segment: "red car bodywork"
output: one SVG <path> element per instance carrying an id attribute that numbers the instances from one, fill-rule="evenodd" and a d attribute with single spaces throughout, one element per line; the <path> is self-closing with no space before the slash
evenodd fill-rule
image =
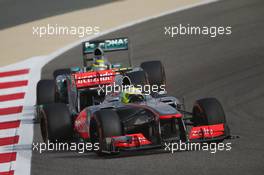
<path id="1" fill-rule="evenodd" d="M 225 135 L 225 131 L 224 124 L 216 124 L 216 125 L 194 126 L 192 126 L 190 130 L 187 134 L 190 142 L 193 141 L 201 140 L 206 139 L 213 139 L 221 137 Z M 128 134 L 120 136 L 117 136 L 111 137 L 113 141 L 114 146 L 118 148 L 134 148 L 146 145 L 152 145 L 151 141 L 146 138 L 142 133 L 136 133 L 132 134 Z M 77 133 L 84 139 L 88 139 L 90 138 L 89 131 L 89 121 L 87 121 L 88 113 L 90 113 L 85 110 L 84 110 L 77 116 L 74 124 L 74 128 Z M 144 108 L 148 108 L 155 115 L 160 119 L 158 120 L 169 120 L 174 118 L 179 119 L 183 117 L 184 116 L 180 113 L 168 115 L 161 115 L 156 112 L 152 109 L 146 106 L 142 107 Z M 135 106 L 135 104 L 130 104 L 131 106 Z"/>

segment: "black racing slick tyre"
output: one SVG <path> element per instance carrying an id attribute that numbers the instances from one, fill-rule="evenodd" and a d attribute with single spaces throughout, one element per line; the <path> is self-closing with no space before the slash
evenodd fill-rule
<path id="1" fill-rule="evenodd" d="M 143 71 L 136 71 L 134 72 L 130 72 L 125 75 L 129 78 L 131 85 L 138 86 L 138 85 L 142 86 L 147 85 L 149 84 L 146 73 Z"/>
<path id="2" fill-rule="evenodd" d="M 72 118 L 70 114 L 70 112 L 66 104 L 58 103 L 53 103 L 55 104 L 50 104 L 44 105 L 42 111 L 41 109 L 41 113 L 40 124 L 42 137 L 44 141 L 45 142 L 49 140 L 51 142 L 61 142 L 70 141 L 73 137 L 73 129 Z"/>
<path id="3" fill-rule="evenodd" d="M 140 67 L 146 72 L 148 79 L 150 85 L 158 85 L 159 87 L 166 84 L 166 79 L 165 70 L 163 64 L 162 65 L 161 61 L 149 61 L 141 63 Z"/>
<path id="4" fill-rule="evenodd" d="M 197 100 L 194 105 L 192 110 L 193 116 L 192 120 L 195 126 L 210 125 L 219 124 L 223 123 L 225 127 L 225 133 L 228 137 L 230 133 L 229 128 L 226 121 L 225 113 L 221 104 L 216 98 L 205 98 L 203 99 Z"/>
<path id="5" fill-rule="evenodd" d="M 40 80 L 37 85 L 37 105 L 41 105 L 53 103 L 56 101 L 57 96 L 56 89 L 56 85 L 54 80 Z"/>
<path id="6" fill-rule="evenodd" d="M 100 149 L 96 152 L 98 155 L 101 155 L 103 150 L 105 149 L 105 138 L 110 137 L 117 136 L 121 136 L 122 134 L 122 129 L 120 119 L 117 113 L 111 109 L 103 109 L 101 110 L 96 112 L 95 114 L 95 118 L 94 125 L 92 128 L 95 130 L 91 131 L 92 142 L 98 142 L 100 146 L 99 145 Z"/>

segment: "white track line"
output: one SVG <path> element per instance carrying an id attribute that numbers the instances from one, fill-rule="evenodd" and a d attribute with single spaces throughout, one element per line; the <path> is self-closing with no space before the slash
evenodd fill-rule
<path id="1" fill-rule="evenodd" d="M 8 163 L 1 163 L 0 166 L 0 172 L 6 172 L 10 171 L 10 162 Z"/>
<path id="2" fill-rule="evenodd" d="M 4 115 L 0 117 L 0 122 L 5 122 L 14 121 L 18 120 L 19 116 L 23 115 L 20 113 L 18 114 L 16 114 Z"/>
<path id="3" fill-rule="evenodd" d="M 6 101 L 0 102 L 0 108 L 4 108 L 18 106 L 23 106 L 24 102 L 24 99 L 20 99 L 16 100 Z"/>
<path id="4" fill-rule="evenodd" d="M 17 133 L 20 137 L 19 142 L 14 148 L 17 152 L 17 159 L 15 163 L 14 162 L 13 167 L 15 170 L 15 174 L 24 175 L 28 175 L 30 174 L 31 166 L 32 146 L 33 140 L 33 130 L 34 122 L 33 124 L 34 114 L 34 107 L 36 100 L 36 87 L 38 80 L 39 82 L 41 71 L 40 73 L 41 68 L 39 65 L 39 62 L 33 62 L 31 69 L 30 67 L 30 72 L 32 72 L 29 76 L 29 80 L 28 89 L 27 93 L 25 95 L 25 99 L 23 111 L 21 116 L 19 116 L 19 119 L 21 119 L 21 124 L 19 128 L 17 129 Z M 38 66 L 35 66 L 36 63 Z"/>
<path id="5" fill-rule="evenodd" d="M 15 136 L 16 132 L 16 128 L 11 128 L 13 129 L 8 129 L 0 130 L 0 138 L 9 137 Z"/>
<path id="6" fill-rule="evenodd" d="M 4 89 L 0 89 L 0 95 L 7 95 L 17 93 L 25 92 L 27 88 L 28 87 L 22 86 L 24 87 L 19 87 Z"/>
<path id="7" fill-rule="evenodd" d="M 16 75 L 12 76 L 0 77 L 0 83 L 12 82 L 24 80 L 28 80 L 29 75 L 28 74 L 25 74 L 21 75 Z M 0 108 L 4 108 L 18 106 L 23 106 L 25 101 L 23 97 L 22 99 L 9 100 L 0 102 Z M 27 86 L 21 86 L 23 87 L 18 87 L 10 88 L 0 89 L 0 95 L 7 95 L 24 92 L 27 90 Z M 4 138 L 18 136 L 18 128 L 12 128 L 10 129 L 1 129 L 0 132 L 0 138 Z M 6 115 L 1 115 L 0 118 L 0 122 L 6 122 L 15 121 L 19 118 L 22 118 L 19 116 L 23 116 L 22 113 L 18 113 L 14 114 Z M 14 168 L 13 167 L 15 162 L 14 160 L 14 162 L 0 163 L 0 172 L 7 172 Z M 0 153 L 10 152 L 14 152 L 14 148 L 13 150 L 14 145 L 7 145 L 3 146 L 0 146 Z M 13 71 L 13 68 L 12 70 L 9 71 Z"/>
<path id="8" fill-rule="evenodd" d="M 14 81 L 27 80 L 29 75 L 28 74 L 24 74 L 22 75 L 10 76 L 4 77 L 0 77 L 0 81 L 1 83 L 4 82 L 10 82 Z"/>
<path id="9" fill-rule="evenodd" d="M 29 120 L 29 119 L 33 120 L 34 118 L 34 112 L 35 112 L 33 108 L 31 109 L 27 109 L 27 107 L 24 107 L 25 109 L 24 108 L 22 113 L 12 114 L 6 115 L 2 115 L 0 118 L 0 122 L 7 122 L 12 121 L 21 120 L 22 123 L 25 120 Z"/>

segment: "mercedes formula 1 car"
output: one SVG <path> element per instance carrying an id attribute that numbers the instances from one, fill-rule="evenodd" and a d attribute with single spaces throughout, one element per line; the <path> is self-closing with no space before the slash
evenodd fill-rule
<path id="1" fill-rule="evenodd" d="M 166 80 L 163 66 L 160 61 L 152 61 L 144 62 L 138 67 L 132 67 L 131 63 L 131 59 L 129 56 L 129 67 L 124 67 L 118 63 L 111 63 L 106 59 L 105 52 L 121 51 L 125 51 L 129 49 L 128 44 L 128 38 L 119 38 L 115 39 L 111 39 L 99 41 L 89 41 L 83 42 L 83 62 L 84 64 L 82 68 L 78 67 L 74 67 L 69 69 L 60 69 L 53 71 L 54 79 L 48 79 L 40 80 L 37 85 L 37 106 L 41 106 L 52 103 L 63 103 L 71 105 L 71 112 L 78 114 L 84 107 L 99 104 L 104 100 L 105 94 L 103 93 L 98 93 L 98 89 L 104 86 L 112 84 L 117 81 L 117 77 L 124 76 L 130 77 L 128 83 L 139 84 L 148 84 L 152 85 L 155 84 L 159 86 L 165 83 Z M 89 56 L 93 54 L 91 59 Z"/>

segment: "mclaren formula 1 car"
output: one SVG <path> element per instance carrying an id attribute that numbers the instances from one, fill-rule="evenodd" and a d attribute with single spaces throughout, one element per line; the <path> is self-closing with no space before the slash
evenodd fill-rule
<path id="1" fill-rule="evenodd" d="M 165 143 L 178 142 L 206 142 L 221 141 L 230 135 L 228 124 L 227 124 L 224 111 L 219 101 L 214 98 L 206 98 L 197 100 L 194 104 L 191 112 L 185 111 L 184 105 L 176 98 L 165 94 L 167 93 L 155 93 L 148 96 L 142 92 L 136 93 L 124 92 L 120 93 L 113 93 L 106 95 L 104 99 L 98 104 L 84 107 L 79 110 L 73 110 L 76 106 L 71 103 L 67 104 L 63 103 L 51 103 L 40 106 L 37 114 L 41 119 L 40 123 L 42 136 L 45 141 L 58 142 L 66 142 L 73 139 L 81 140 L 86 142 L 99 143 L 99 149 L 95 151 L 99 154 L 107 153 L 114 154 L 123 151 L 134 150 L 138 150 L 163 147 Z M 161 71 L 159 76 L 163 76 L 164 73 Z M 125 81 L 124 77 L 121 81 Z M 137 74 L 135 70 L 134 74 Z"/>

